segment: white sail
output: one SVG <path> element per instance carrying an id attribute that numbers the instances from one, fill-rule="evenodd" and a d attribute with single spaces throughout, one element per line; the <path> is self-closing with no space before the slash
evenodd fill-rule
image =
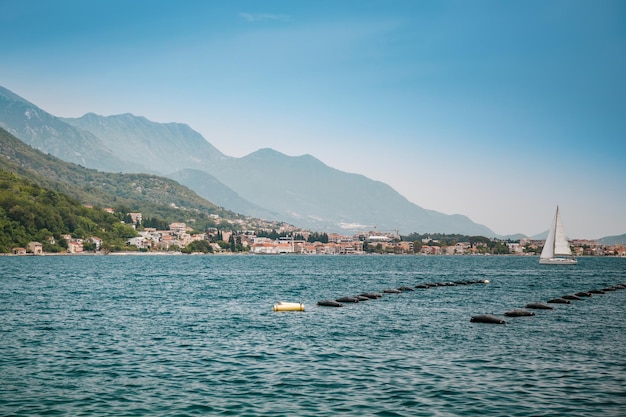
<path id="1" fill-rule="evenodd" d="M 573 258 L 569 242 L 565 233 L 564 227 L 561 221 L 558 206 L 557 207 L 555 216 L 547 237 L 544 247 L 540 256 L 540 263 L 545 264 L 574 264 L 578 262 Z"/>
<path id="2" fill-rule="evenodd" d="M 554 257 L 555 238 L 555 234 L 556 229 L 555 224 L 557 218 L 556 215 L 551 227 L 549 230 L 548 235 L 544 244 L 540 257 L 542 259 L 546 259 Z M 558 217 L 558 207 L 557 209 L 557 215 Z"/>
<path id="3" fill-rule="evenodd" d="M 572 254 L 569 242 L 565 233 L 565 231 L 562 223 L 560 217 L 557 206 L 557 210 L 555 222 L 554 254 L 556 256 L 571 256 Z"/>

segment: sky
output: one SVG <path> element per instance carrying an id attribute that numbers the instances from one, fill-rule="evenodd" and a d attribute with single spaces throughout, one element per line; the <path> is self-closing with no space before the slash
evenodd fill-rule
<path id="1" fill-rule="evenodd" d="M 619 0 L 438 1 L 362 0 L 238 1 L 132 0 L 0 0 L 0 84 L 57 117 L 79 117 L 90 111 L 104 116 L 131 113 L 154 121 L 186 123 L 226 155 L 240 157 L 265 147 L 293 156 L 310 154 L 333 168 L 383 181 L 418 206 L 448 214 L 462 214 L 502 235 L 521 233 L 531 236 L 547 231 L 558 204 L 568 237 L 592 239 L 626 233 L 626 2 Z"/>

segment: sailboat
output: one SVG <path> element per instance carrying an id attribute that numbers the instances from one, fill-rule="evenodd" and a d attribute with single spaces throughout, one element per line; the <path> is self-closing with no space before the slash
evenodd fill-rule
<path id="1" fill-rule="evenodd" d="M 542 251 L 540 257 L 539 263 L 544 264 L 569 265 L 578 263 L 576 259 L 573 255 L 562 223 L 560 218 L 558 205 L 557 207 L 555 216 Z"/>

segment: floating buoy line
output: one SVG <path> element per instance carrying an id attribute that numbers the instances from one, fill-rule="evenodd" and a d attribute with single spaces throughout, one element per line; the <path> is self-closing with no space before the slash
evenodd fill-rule
<path id="1" fill-rule="evenodd" d="M 420 284 L 413 287 L 407 286 L 403 286 L 396 288 L 388 288 L 381 291 L 381 293 L 375 292 L 368 292 L 359 294 L 355 296 L 340 297 L 334 300 L 330 299 L 318 301 L 316 305 L 323 307 L 343 307 L 344 303 L 353 303 L 377 299 L 383 297 L 384 294 L 400 294 L 404 292 L 411 292 L 416 290 L 414 289 L 424 289 L 434 287 L 443 287 L 474 284 L 485 284 L 489 283 L 489 280 L 473 280 L 469 281 L 440 282 Z"/>
<path id="2" fill-rule="evenodd" d="M 595 289 L 577 292 L 573 294 L 568 294 L 548 300 L 545 304 L 536 302 L 526 304 L 524 309 L 519 308 L 505 312 L 504 315 L 508 317 L 526 317 L 535 316 L 535 313 L 525 309 L 546 310 L 551 310 L 555 308 L 546 304 L 559 304 L 568 305 L 573 301 L 580 301 L 584 298 L 592 297 L 593 294 L 605 294 L 606 292 L 626 289 L 626 283 L 600 289 Z M 475 322 L 497 324 L 505 324 L 506 321 L 495 316 L 483 314 L 470 317 L 470 322 Z"/>
<path id="3" fill-rule="evenodd" d="M 400 294 L 404 292 L 415 291 L 415 289 L 426 289 L 436 287 L 444 287 L 475 284 L 488 284 L 490 280 L 466 280 L 464 281 L 436 282 L 419 284 L 413 287 L 407 286 L 403 286 L 396 288 L 389 288 L 385 289 L 380 292 L 367 292 L 352 296 L 345 296 L 334 299 L 321 300 L 317 302 L 317 306 L 324 307 L 343 307 L 345 302 L 352 304 L 381 298 L 385 294 Z M 532 302 L 525 305 L 525 308 L 517 308 L 505 312 L 503 316 L 510 317 L 532 317 L 536 315 L 534 312 L 526 310 L 551 310 L 555 308 L 547 304 L 571 304 L 572 301 L 579 301 L 594 295 L 603 294 L 607 292 L 626 289 L 626 283 L 600 289 L 594 289 L 568 294 L 546 301 L 546 304 L 538 302 Z M 478 323 L 501 324 L 506 324 L 506 320 L 490 314 L 479 314 L 471 317 L 469 322 Z M 286 302 L 281 301 L 274 305 L 273 309 L 275 312 L 294 311 L 305 311 L 304 303 Z"/>
<path id="4" fill-rule="evenodd" d="M 445 287 L 461 285 L 478 284 L 488 284 L 490 280 L 471 280 L 467 281 L 439 282 L 420 284 L 414 287 L 406 286 L 384 289 L 381 293 L 377 292 L 366 292 L 351 296 L 345 296 L 334 299 L 330 299 L 318 301 L 317 305 L 321 307 L 343 307 L 345 303 L 357 303 L 380 298 L 385 294 L 399 294 L 404 292 L 415 291 L 415 289 L 422 289 L 434 287 Z M 304 311 L 304 304 L 300 303 L 286 302 L 279 301 L 273 308 L 274 312 L 295 311 Z"/>

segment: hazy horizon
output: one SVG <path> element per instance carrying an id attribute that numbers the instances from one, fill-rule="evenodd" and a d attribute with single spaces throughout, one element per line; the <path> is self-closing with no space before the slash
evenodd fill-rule
<path id="1" fill-rule="evenodd" d="M 89 112 L 105 115 L 131 113 L 158 122 L 187 123 L 224 154 L 240 157 L 264 147 L 290 155 L 310 154 L 331 167 L 387 183 L 418 206 L 448 214 L 462 214 L 498 233 L 536 235 L 548 229 L 558 204 L 569 238 L 595 238 L 626 233 L 626 195 L 624 191 L 626 140 L 626 3 L 615 1 L 592 3 L 584 1 L 474 2 L 351 1 L 343 2 L 173 2 L 161 0 L 149 3 L 60 1 L 54 3 L 3 1 L 0 84 L 58 117 L 79 117 Z"/>

